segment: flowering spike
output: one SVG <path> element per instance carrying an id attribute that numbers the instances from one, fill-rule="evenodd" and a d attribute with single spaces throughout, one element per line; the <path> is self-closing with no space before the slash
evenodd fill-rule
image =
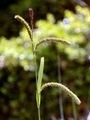
<path id="1" fill-rule="evenodd" d="M 71 96 L 72 99 L 78 104 L 82 103 L 81 102 L 77 96 L 70 90 L 65 86 L 63 84 L 54 82 L 52 82 L 44 84 L 41 88 L 41 90 L 42 92 L 45 88 L 50 87 L 57 87 L 64 91 L 65 92 L 70 96 Z"/>
<path id="2" fill-rule="evenodd" d="M 71 43 L 62 39 L 54 37 L 47 37 L 49 38 L 45 38 L 39 41 L 36 45 L 34 49 L 35 51 L 38 47 L 38 46 L 42 44 L 42 43 L 49 42 L 58 42 L 69 45 L 73 45 Z"/>
<path id="3" fill-rule="evenodd" d="M 24 25 L 27 30 L 31 40 L 33 39 L 31 39 L 32 37 L 32 32 L 28 24 L 24 19 L 25 18 L 20 17 L 22 16 L 17 15 L 16 14 L 14 18 L 16 19 Z"/>

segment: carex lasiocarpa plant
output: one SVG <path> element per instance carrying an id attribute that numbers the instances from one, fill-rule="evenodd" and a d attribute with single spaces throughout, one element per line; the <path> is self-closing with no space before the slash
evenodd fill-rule
<path id="1" fill-rule="evenodd" d="M 76 104 L 80 104 L 81 102 L 77 96 L 72 91 L 62 84 L 60 83 L 54 82 L 50 82 L 43 84 L 42 83 L 43 76 L 44 64 L 44 57 L 41 57 L 40 62 L 39 70 L 37 70 L 37 66 L 36 57 L 37 57 L 36 52 L 37 48 L 43 43 L 49 42 L 47 41 L 58 43 L 56 42 L 64 44 L 71 45 L 71 43 L 66 41 L 59 38 L 52 37 L 48 37 L 40 40 L 39 39 L 37 43 L 34 42 L 33 37 L 33 13 L 32 9 L 29 9 L 29 15 L 30 19 L 31 27 L 29 25 L 21 16 L 17 15 L 15 15 L 15 19 L 16 19 L 24 25 L 27 30 L 28 33 L 30 38 L 30 41 L 32 45 L 32 51 L 35 61 L 35 66 L 36 70 L 35 68 L 36 78 L 36 100 L 38 112 L 38 120 L 41 120 L 40 113 L 41 96 L 41 93 L 45 88 L 50 87 L 54 87 L 59 88 L 73 99 Z"/>

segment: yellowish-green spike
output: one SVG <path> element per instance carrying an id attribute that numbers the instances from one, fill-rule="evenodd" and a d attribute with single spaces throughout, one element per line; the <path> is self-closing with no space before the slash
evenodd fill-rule
<path id="1" fill-rule="evenodd" d="M 43 43 L 48 42 L 60 42 L 64 44 L 71 45 L 71 43 L 62 39 L 53 37 L 47 37 L 49 38 L 45 38 L 39 41 L 36 45 L 34 49 L 34 50 L 38 49 L 36 48 Z"/>
<path id="2" fill-rule="evenodd" d="M 20 17 L 22 16 L 17 15 L 16 14 L 14 18 L 16 19 L 24 25 L 27 30 L 31 40 L 32 40 L 32 32 L 31 28 L 30 28 L 28 23 L 23 19 L 25 18 Z"/>
<path id="3" fill-rule="evenodd" d="M 64 91 L 65 92 L 70 96 L 71 96 L 72 99 L 78 104 L 82 103 L 81 102 L 79 99 L 72 91 L 62 84 L 54 82 L 52 82 L 44 84 L 41 88 L 41 90 L 42 92 L 45 88 L 50 87 L 57 87 Z"/>

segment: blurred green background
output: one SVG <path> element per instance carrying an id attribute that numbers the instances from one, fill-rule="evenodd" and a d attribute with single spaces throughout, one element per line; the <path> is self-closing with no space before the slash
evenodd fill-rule
<path id="1" fill-rule="evenodd" d="M 72 46 L 51 43 L 43 44 L 37 49 L 37 62 L 39 67 L 40 56 L 45 56 L 45 67 L 44 72 L 43 83 L 53 81 L 59 82 L 61 80 L 63 84 L 70 88 L 74 92 L 78 95 L 82 102 L 80 106 L 74 105 L 71 99 L 65 94 L 62 95 L 63 103 L 63 108 L 65 120 L 69 120 L 70 117 L 75 118 L 76 116 L 78 120 L 82 118 L 85 119 L 90 108 L 90 11 L 89 7 L 90 5 L 90 1 L 88 0 L 83 1 L 79 0 L 24 0 L 20 1 L 16 0 L 10 1 L 12 0 L 4 0 L 0 2 L 0 120 L 37 120 L 37 111 L 35 97 L 36 86 L 35 85 L 35 70 L 33 56 L 31 49 L 31 44 L 27 32 L 23 26 L 18 22 L 14 19 L 14 14 L 18 14 L 22 16 L 29 22 L 28 13 L 28 9 L 29 7 L 33 8 L 34 14 L 34 25 L 33 38 L 36 43 L 40 40 L 45 37 L 58 37 L 68 41 L 72 43 Z M 60 114 L 59 98 L 61 98 L 57 89 L 48 89 L 42 93 L 41 115 L 43 120 L 55 120 L 60 119 L 61 115 Z"/>

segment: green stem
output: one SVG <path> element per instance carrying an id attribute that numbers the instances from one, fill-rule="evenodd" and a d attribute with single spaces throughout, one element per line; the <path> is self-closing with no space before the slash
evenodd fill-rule
<path id="1" fill-rule="evenodd" d="M 38 70 L 37 72 L 37 61 L 36 56 L 37 56 L 35 52 L 33 52 L 35 63 L 35 71 L 36 83 L 36 94 L 37 92 L 37 81 L 38 79 L 37 76 L 38 78 L 37 74 Z M 41 120 L 40 115 L 40 107 L 36 106 L 38 107 L 38 120 Z"/>
<path id="2" fill-rule="evenodd" d="M 40 106 L 38 109 L 38 120 L 41 120 L 40 115 Z"/>
<path id="3" fill-rule="evenodd" d="M 36 53 L 33 53 L 35 62 L 35 71 L 36 83 L 37 86 L 37 67 L 38 69 L 37 64 L 37 60 L 36 55 L 37 57 Z"/>
<path id="4" fill-rule="evenodd" d="M 34 50 L 34 45 L 32 43 L 32 50 L 35 62 L 35 71 L 36 83 L 36 93 L 37 91 L 37 81 L 38 79 L 37 76 L 38 78 L 37 74 L 38 70 L 37 72 L 37 57 L 36 59 L 37 56 L 35 51 Z M 38 109 L 38 120 L 41 120 L 40 115 L 40 106 Z M 32 27 L 32 35 L 31 39 L 33 42 L 33 24 Z"/>

